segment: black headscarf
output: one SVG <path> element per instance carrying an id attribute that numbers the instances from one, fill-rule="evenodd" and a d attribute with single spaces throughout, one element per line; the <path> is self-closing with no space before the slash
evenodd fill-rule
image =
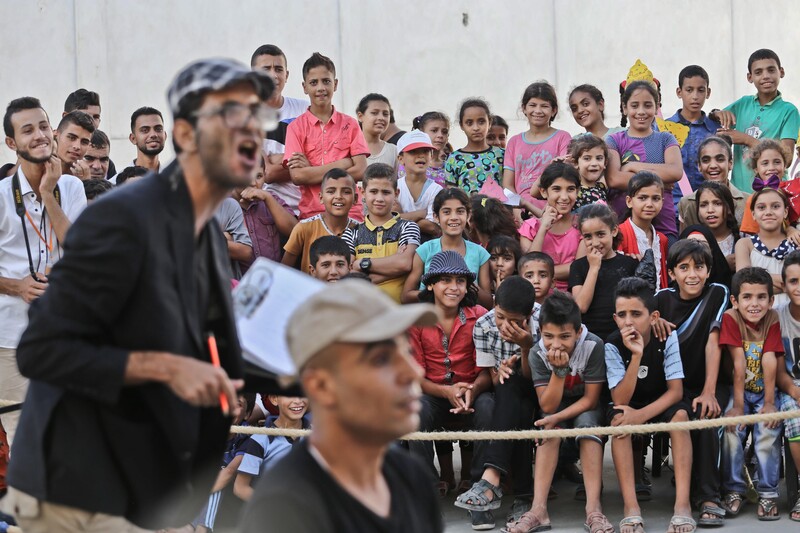
<path id="1" fill-rule="evenodd" d="M 711 251 L 712 261 L 710 275 L 708 283 L 718 283 L 730 288 L 733 273 L 727 261 L 726 257 L 722 252 L 711 230 L 706 226 L 701 224 L 697 224 L 686 227 L 680 235 L 680 239 L 684 239 L 693 233 L 701 233 L 707 241 Z"/>

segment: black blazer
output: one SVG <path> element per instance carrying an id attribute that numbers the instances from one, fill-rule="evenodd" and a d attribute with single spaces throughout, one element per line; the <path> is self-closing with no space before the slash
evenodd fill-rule
<path id="1" fill-rule="evenodd" d="M 112 192 L 89 206 L 72 226 L 64 244 L 65 254 L 51 272 L 48 291 L 30 307 L 30 323 L 20 342 L 17 354 L 20 371 L 31 380 L 16 438 L 8 479 L 10 485 L 43 500 L 124 517 L 138 525 L 150 529 L 187 524 L 202 506 L 218 471 L 230 423 L 217 408 L 200 409 L 188 405 L 163 385 L 122 386 L 128 351 L 142 350 L 166 351 L 208 361 L 209 356 L 196 302 L 193 209 L 181 168 L 174 162 L 162 171 Z M 224 235 L 213 219 L 203 230 L 210 238 L 210 291 L 215 291 L 221 310 L 211 328 L 217 337 L 222 366 L 232 378 L 243 378 L 243 364 L 230 301 L 230 268 Z"/>

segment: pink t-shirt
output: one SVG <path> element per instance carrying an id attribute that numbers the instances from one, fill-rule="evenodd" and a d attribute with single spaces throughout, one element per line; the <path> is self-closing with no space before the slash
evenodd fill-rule
<path id="1" fill-rule="evenodd" d="M 575 260 L 580 242 L 582 238 L 579 229 L 573 226 L 566 233 L 558 234 L 548 231 L 545 236 L 542 247 L 542 251 L 550 256 L 556 265 L 569 264 Z M 532 217 L 525 221 L 519 229 L 519 234 L 529 240 L 533 241 L 538 231 L 540 223 L 539 219 Z M 568 291 L 568 280 L 556 280 L 555 284 L 556 288 L 562 291 Z"/>
<path id="2" fill-rule="evenodd" d="M 526 140 L 524 133 L 513 136 L 507 143 L 504 160 L 504 169 L 515 171 L 515 184 L 516 192 L 530 200 L 530 188 L 541 175 L 545 169 L 555 157 L 567 154 L 567 148 L 572 138 L 570 134 L 562 130 L 556 130 L 551 136 L 543 141 L 532 143 Z"/>

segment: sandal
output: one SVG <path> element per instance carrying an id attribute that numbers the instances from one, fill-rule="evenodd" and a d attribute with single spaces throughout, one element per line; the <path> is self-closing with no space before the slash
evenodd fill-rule
<path id="1" fill-rule="evenodd" d="M 726 511 L 722 508 L 718 506 L 705 505 L 701 508 L 698 523 L 699 527 L 719 527 L 724 525 L 724 519 L 726 515 Z M 703 515 L 709 515 L 704 518 Z"/>
<path id="2" fill-rule="evenodd" d="M 773 498 L 759 498 L 758 505 L 758 509 L 760 512 L 757 517 L 759 521 L 775 521 L 780 519 L 780 514 L 777 505 L 777 500 Z M 771 514 L 774 509 L 775 514 Z"/>
<path id="3" fill-rule="evenodd" d="M 507 524 L 507 526 L 501 530 L 501 533 L 533 533 L 552 530 L 552 527 L 550 523 L 542 523 L 540 519 L 529 510 L 513 523 Z"/>
<path id="4" fill-rule="evenodd" d="M 440 481 L 436 483 L 436 490 L 440 497 L 444 497 L 448 495 L 453 489 L 453 485 L 445 481 Z"/>
<path id="5" fill-rule="evenodd" d="M 628 527 L 633 527 L 632 533 L 645 533 L 643 518 L 638 515 L 633 515 L 622 519 L 619 524 L 620 528 L 620 533 L 624 533 L 622 528 Z"/>
<path id="6" fill-rule="evenodd" d="M 690 526 L 693 528 L 688 532 L 682 532 L 685 533 L 692 533 L 696 531 L 697 525 L 696 521 L 691 517 L 686 516 L 674 515 L 670 521 L 670 527 L 674 533 L 678 527 L 685 526 Z"/>
<path id="7" fill-rule="evenodd" d="M 602 512 L 594 511 L 596 512 L 589 513 L 584 524 L 584 530 L 590 533 L 615 533 L 615 529 L 606 516 Z"/>
<path id="8" fill-rule="evenodd" d="M 793 507 L 790 511 L 790 520 L 798 522 L 800 522 L 800 498 L 799 496 Z"/>
<path id="9" fill-rule="evenodd" d="M 721 506 L 726 512 L 726 515 L 730 515 L 732 517 L 736 517 L 739 513 L 744 505 L 745 501 L 742 494 L 734 492 L 728 492 L 724 497 Z M 738 503 L 735 508 L 733 506 Z"/>
<path id="10" fill-rule="evenodd" d="M 503 493 L 501 488 L 493 485 L 484 478 L 473 484 L 469 490 L 458 496 L 454 504 L 457 507 L 473 511 L 486 511 L 498 509 L 501 505 L 501 501 Z M 489 499 L 485 493 L 490 490 L 494 498 Z"/>
<path id="11" fill-rule="evenodd" d="M 637 501 L 652 501 L 652 485 L 644 483 L 639 483 L 635 485 L 635 489 Z"/>

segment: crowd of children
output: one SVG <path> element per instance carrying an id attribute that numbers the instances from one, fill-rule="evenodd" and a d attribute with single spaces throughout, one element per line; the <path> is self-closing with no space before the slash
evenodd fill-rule
<path id="1" fill-rule="evenodd" d="M 431 302 L 442 317 L 437 326 L 411 328 L 410 349 L 424 373 L 420 430 L 453 429 L 499 431 L 538 428 L 587 428 L 575 441 L 482 441 L 462 446 L 461 485 L 454 505 L 469 510 L 474 529 L 493 529 L 504 492 L 513 491 L 514 501 L 503 531 L 515 533 L 549 530 L 560 518 L 549 514 L 547 503 L 559 459 L 581 463 L 587 532 L 617 531 L 601 506 L 603 456 L 608 442 L 589 428 L 700 419 L 797 409 L 800 402 L 800 236 L 795 189 L 788 174 L 800 125 L 800 114 L 777 90 L 784 71 L 777 53 L 763 48 L 749 56 L 747 78 L 756 90 L 723 109 L 703 110 L 711 90 L 708 72 L 690 64 L 677 75 L 677 94 L 683 105 L 668 120 L 661 119 L 661 85 L 639 61 L 620 88 L 621 127 L 606 125 L 604 94 L 590 83 L 573 87 L 565 102 L 581 132 L 574 136 L 552 126 L 560 107 L 555 87 L 543 80 L 524 87 L 518 107 L 529 127 L 515 134 L 482 97 L 469 97 L 460 104 L 455 118 L 467 141 L 455 151 L 449 142 L 450 118 L 440 111 L 422 111 L 408 133 L 398 129 L 389 98 L 373 92 L 361 98 L 353 118 L 331 104 L 339 83 L 332 60 L 315 52 L 302 66 L 302 86 L 309 102 L 286 98 L 296 114 L 280 108 L 281 138 L 266 141 L 261 174 L 253 186 L 235 191 L 256 257 L 265 256 L 330 284 L 351 276 L 377 285 L 399 303 Z M 675 491 L 670 533 L 720 526 L 743 510 L 749 477 L 748 441 L 752 442 L 758 520 L 777 520 L 781 459 L 800 469 L 800 418 L 738 427 L 669 432 Z M 290 438 L 232 438 L 211 498 L 193 526 L 213 530 L 219 509 L 250 497 L 253 483 L 292 446 Z M 629 436 L 611 439 L 610 448 L 623 501 L 623 516 L 615 518 L 622 533 L 644 533 L 641 441 Z M 258 397 L 241 399 L 252 412 L 244 420 L 284 428 L 307 427 L 312 417 L 303 398 Z M 442 496 L 455 488 L 451 445 L 414 440 L 406 447 L 426 463 Z M 278 48 L 267 46 L 264 53 L 287 62 Z M 796 501 L 788 518 L 800 522 L 800 500 Z"/>

